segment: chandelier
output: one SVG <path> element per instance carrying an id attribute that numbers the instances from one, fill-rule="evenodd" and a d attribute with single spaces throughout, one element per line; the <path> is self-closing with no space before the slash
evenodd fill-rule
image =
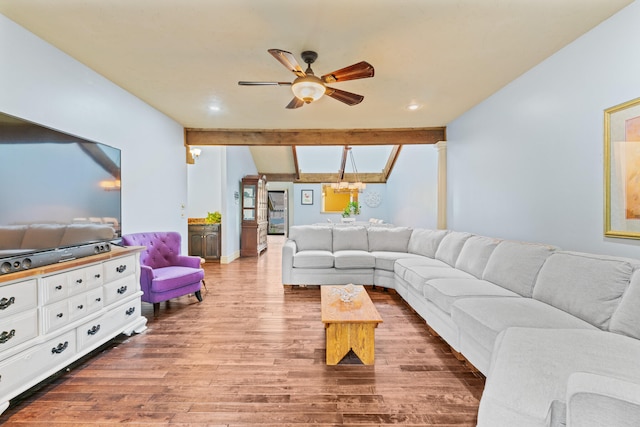
<path id="1" fill-rule="evenodd" d="M 355 160 L 353 154 L 352 147 L 345 146 L 343 153 L 343 158 L 341 170 L 339 171 L 338 176 L 337 182 L 331 184 L 331 188 L 335 191 L 351 191 L 356 190 L 360 193 L 366 188 L 366 184 L 359 179 L 356 165 Z M 349 157 L 353 171 L 354 182 L 348 182 L 343 180 L 344 178 L 345 167 L 347 152 Z"/>

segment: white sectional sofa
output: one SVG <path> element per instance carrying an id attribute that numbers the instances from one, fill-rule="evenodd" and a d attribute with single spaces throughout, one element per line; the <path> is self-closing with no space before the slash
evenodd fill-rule
<path id="1" fill-rule="evenodd" d="M 394 289 L 455 351 L 460 353 L 487 377 L 478 415 L 478 427 L 570 426 L 575 427 L 627 427 L 640 425 L 640 260 L 565 251 L 549 245 L 503 240 L 453 231 L 404 228 L 293 226 L 283 248 L 282 277 L 283 285 L 369 284 Z"/>

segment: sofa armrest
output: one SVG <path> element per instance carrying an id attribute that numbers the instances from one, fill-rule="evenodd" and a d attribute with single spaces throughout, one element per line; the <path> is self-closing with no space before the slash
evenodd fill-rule
<path id="1" fill-rule="evenodd" d="M 140 282 L 141 290 L 146 294 L 150 294 L 151 284 L 154 277 L 153 269 L 151 267 L 144 265 L 140 265 Z"/>
<path id="2" fill-rule="evenodd" d="M 292 281 L 291 276 L 293 265 L 293 257 L 297 250 L 297 246 L 294 240 L 287 239 L 284 244 L 282 248 L 282 281 L 283 285 L 294 284 L 290 282 Z"/>
<path id="3" fill-rule="evenodd" d="M 617 427 L 630 427 L 640 425 L 640 384 L 630 382 L 606 376 L 588 373 L 576 372 L 569 377 L 567 389 L 567 427 L 596 427 L 600 426 Z"/>
<path id="4" fill-rule="evenodd" d="M 201 258 L 197 256 L 179 255 L 176 258 L 176 264 L 184 267 L 188 267 L 200 269 L 201 267 Z"/>

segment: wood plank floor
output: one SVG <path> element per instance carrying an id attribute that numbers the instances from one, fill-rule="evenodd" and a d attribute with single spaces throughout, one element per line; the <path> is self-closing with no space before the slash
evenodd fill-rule
<path id="1" fill-rule="evenodd" d="M 409 425 L 416 426 L 474 426 L 484 379 L 455 358 L 443 341 L 429 334 L 425 323 L 393 292 L 366 287 L 384 321 L 376 331 L 375 365 L 363 366 L 356 358 L 348 358 L 336 366 L 326 366 L 324 329 L 320 319 L 320 292 L 318 287 L 283 289 L 281 282 L 280 252 L 283 238 L 270 235 L 268 250 L 260 258 L 243 258 L 227 265 L 205 263 L 207 289 L 200 305 L 193 296 L 183 297 L 161 305 L 160 316 L 153 320 L 152 305 L 143 303 L 144 315 L 150 319 L 147 332 L 130 337 L 119 337 L 102 351 L 54 379 L 34 393 L 13 404 L 0 418 L 3 426 L 109 426 L 123 423 L 132 426 L 298 426 L 302 425 L 353 426 Z"/>

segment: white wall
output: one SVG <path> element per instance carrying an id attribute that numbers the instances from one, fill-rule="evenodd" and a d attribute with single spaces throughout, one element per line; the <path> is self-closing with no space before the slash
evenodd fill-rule
<path id="1" fill-rule="evenodd" d="M 434 145 L 404 145 L 387 183 L 387 192 L 382 203 L 386 206 L 390 216 L 389 221 L 395 225 L 437 229 L 437 180 L 438 154 Z"/>
<path id="2" fill-rule="evenodd" d="M 257 174 L 257 169 L 254 162 L 248 147 L 242 146 L 223 147 L 225 158 L 221 186 L 223 195 L 222 226 L 222 252 L 221 263 L 228 263 L 239 257 L 240 247 L 241 221 L 241 200 L 235 198 L 235 192 L 240 193 L 242 178 L 246 175 L 253 175 Z"/>
<path id="3" fill-rule="evenodd" d="M 499 237 L 555 244 L 565 249 L 628 256 L 640 258 L 640 249 L 636 240 L 603 238 L 604 189 L 603 184 L 603 110 L 640 96 L 640 58 L 636 48 L 640 42 L 640 2 L 635 2 L 448 125 L 448 228 Z"/>
<path id="4" fill-rule="evenodd" d="M 207 216 L 208 212 L 222 211 L 223 201 L 223 194 L 221 185 L 222 181 L 223 163 L 226 159 L 223 147 L 217 146 L 202 146 L 200 155 L 193 164 L 188 165 L 188 205 L 187 209 L 188 217 L 193 218 L 203 218 Z"/>
<path id="5" fill-rule="evenodd" d="M 327 223 L 329 220 L 335 223 L 341 222 L 342 217 L 341 213 L 322 213 L 322 184 L 294 184 L 293 191 L 289 196 L 293 201 L 294 213 L 293 217 L 290 216 L 290 225 L 302 225 L 320 223 Z M 359 201 L 361 208 L 361 212 L 356 219 L 358 221 L 369 221 L 370 218 L 382 219 L 386 222 L 390 222 L 387 210 L 386 200 L 387 184 L 367 184 L 366 189 L 359 196 Z M 366 193 L 373 191 L 377 191 L 382 197 L 383 203 L 377 207 L 369 207 L 365 202 Z M 301 205 L 301 190 L 313 190 L 313 205 Z"/>
<path id="6" fill-rule="evenodd" d="M 122 152 L 122 224 L 124 233 L 153 230 L 173 230 L 181 232 L 184 237 L 182 249 L 186 250 L 186 216 L 180 207 L 187 202 L 186 167 L 182 127 L 177 123 L 70 57 L 0 14 L 0 111 L 67 133 L 120 148 Z"/>

